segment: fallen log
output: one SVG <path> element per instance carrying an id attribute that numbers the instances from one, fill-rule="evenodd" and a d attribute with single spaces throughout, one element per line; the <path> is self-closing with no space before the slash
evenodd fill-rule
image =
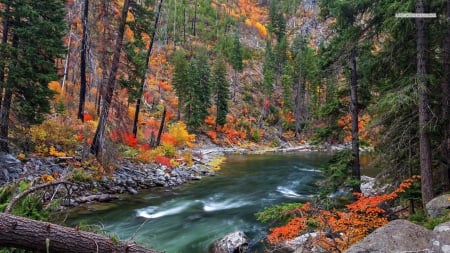
<path id="1" fill-rule="evenodd" d="M 37 221 L 4 213 L 0 213 L 0 247 L 11 247 L 34 251 L 35 252 L 50 252 L 55 253 L 59 252 L 72 253 L 90 253 L 94 252 L 103 253 L 119 253 L 123 252 L 132 253 L 157 253 L 157 251 L 144 248 L 132 242 L 118 241 L 103 235 L 83 231 L 46 222 Z"/>

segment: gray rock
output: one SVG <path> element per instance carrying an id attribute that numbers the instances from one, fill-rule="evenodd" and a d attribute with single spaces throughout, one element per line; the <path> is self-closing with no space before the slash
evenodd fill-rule
<path id="1" fill-rule="evenodd" d="M 445 215 L 445 211 L 450 208 L 450 194 L 444 194 L 433 199 L 426 204 L 426 208 L 429 215 L 434 218 L 434 217 L 438 217 L 444 215 Z"/>
<path id="2" fill-rule="evenodd" d="M 362 253 L 366 252 L 377 253 L 424 252 L 428 251 L 429 243 L 433 232 L 421 226 L 420 226 L 406 220 L 395 220 L 382 227 L 377 229 L 365 238 L 359 242 L 350 247 L 345 253 Z"/>
<path id="3" fill-rule="evenodd" d="M 221 239 L 216 241 L 212 246 L 210 252 L 213 253 L 243 253 L 247 252 L 248 248 L 248 238 L 243 231 L 237 231 L 232 233 L 228 234 Z"/>
<path id="4" fill-rule="evenodd" d="M 450 222 L 446 222 L 439 225 L 434 228 L 432 235 L 431 244 L 431 248 L 433 253 L 450 253 Z"/>

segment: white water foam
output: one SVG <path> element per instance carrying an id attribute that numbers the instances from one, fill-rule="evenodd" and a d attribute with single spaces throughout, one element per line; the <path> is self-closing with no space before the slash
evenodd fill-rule
<path id="1" fill-rule="evenodd" d="M 223 201 L 219 201 L 213 202 L 215 201 L 208 202 L 210 201 L 204 201 L 203 204 L 203 210 L 206 212 L 210 212 L 222 210 L 237 208 L 243 206 L 248 205 L 248 203 L 243 201 L 239 201 L 231 199 L 228 199 Z"/>
<path id="2" fill-rule="evenodd" d="M 312 198 L 315 196 L 313 195 L 309 195 L 299 194 L 290 189 L 286 187 L 280 186 L 278 186 L 277 189 L 278 193 L 279 192 L 286 197 L 291 198 Z"/>
<path id="3" fill-rule="evenodd" d="M 161 207 L 149 207 L 142 209 L 137 210 L 137 216 L 139 217 L 143 217 L 149 219 L 153 219 L 162 217 L 176 214 L 180 213 L 189 207 L 189 203 L 183 203 L 181 205 L 165 209 L 166 210 L 162 210 L 160 209 L 164 209 Z"/>

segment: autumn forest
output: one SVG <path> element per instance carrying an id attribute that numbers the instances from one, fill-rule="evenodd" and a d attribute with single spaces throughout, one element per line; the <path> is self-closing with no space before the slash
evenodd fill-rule
<path id="1" fill-rule="evenodd" d="M 254 211 L 258 221 L 271 224 L 265 239 L 267 250 L 276 251 L 286 241 L 313 231 L 318 233 L 312 244 L 328 252 L 342 252 L 391 220 L 392 214 L 386 206 L 403 206 L 407 217 L 420 217 L 421 225 L 434 223 L 426 206 L 432 199 L 450 191 L 450 1 L 324 0 L 55 0 L 42 1 L 22 0 L 0 0 L 1 41 L 0 46 L 0 164 L 0 210 L 4 224 L 0 223 L 0 247 L 5 247 L 2 252 L 13 252 L 11 247 L 40 252 L 70 252 L 72 238 L 57 246 L 51 242 L 40 246 L 26 244 L 34 238 L 19 244 L 8 232 L 23 222 L 36 231 L 50 223 L 32 223 L 41 220 L 58 223 L 57 236 L 75 233 L 61 221 L 52 220 L 52 211 L 44 207 L 70 196 L 72 187 L 90 183 L 90 193 L 102 192 L 95 182 L 105 182 L 127 164 L 134 166 L 155 166 L 166 174 L 200 165 L 217 169 L 225 158 L 220 155 L 214 156 L 211 163 L 197 153 L 207 149 L 262 153 L 271 150 L 302 147 L 319 152 L 337 150 L 322 170 L 321 192 L 315 201 L 283 204 Z M 371 153 L 370 166 L 377 170 L 376 184 L 384 186 L 376 196 L 366 196 L 361 188 L 361 153 Z M 154 252 L 139 246 L 99 235 L 97 249 L 106 252 L 111 247 L 120 252 Z M 330 194 L 347 189 L 351 197 L 337 202 L 329 200 Z M 62 170 L 24 170 L 44 163 L 49 168 L 57 164 Z M 138 189 L 155 187 L 153 183 L 145 187 L 129 184 L 125 190 L 132 194 Z M 95 252 L 94 248 L 74 248 L 75 252 Z M 46 198 L 47 189 L 52 189 L 53 195 Z M 163 183 L 156 186 L 171 187 L 171 183 Z M 450 220 L 448 213 L 439 222 Z M 191 176 L 201 178 L 196 171 Z"/>

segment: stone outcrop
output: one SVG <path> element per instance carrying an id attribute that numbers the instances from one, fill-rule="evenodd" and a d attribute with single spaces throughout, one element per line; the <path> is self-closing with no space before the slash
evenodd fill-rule
<path id="1" fill-rule="evenodd" d="M 425 205 L 428 213 L 431 217 L 437 217 L 443 215 L 445 215 L 445 210 L 449 211 L 450 207 L 450 194 L 444 194 L 433 199 Z"/>
<path id="2" fill-rule="evenodd" d="M 436 253 L 450 253 L 450 222 L 446 222 L 435 227 L 432 235 L 430 249 L 431 247 L 431 252 Z"/>
<path id="3" fill-rule="evenodd" d="M 377 229 L 369 235 L 366 238 L 350 247 L 345 253 L 358 253 L 362 252 L 381 253 L 419 252 L 429 252 L 429 246 L 432 235 L 433 232 L 423 227 L 410 222 L 406 220 L 395 220 L 382 227 Z"/>
<path id="4" fill-rule="evenodd" d="M 19 175 L 22 171 L 22 169 L 20 166 L 20 161 L 10 154 L 4 153 L 0 153 L 0 184 L 1 186 L 1 182 L 9 182 L 15 179 L 19 179 Z"/>
<path id="5" fill-rule="evenodd" d="M 215 242 L 214 243 L 211 248 L 210 252 L 213 253 L 246 253 L 248 249 L 248 238 L 243 231 L 236 231 L 225 236 L 221 239 Z"/>

